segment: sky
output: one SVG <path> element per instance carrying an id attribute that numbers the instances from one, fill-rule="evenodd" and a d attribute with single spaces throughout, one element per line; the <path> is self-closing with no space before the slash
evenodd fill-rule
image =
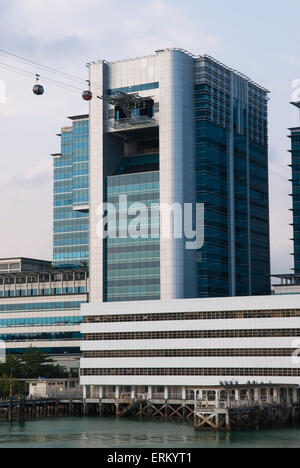
<path id="1" fill-rule="evenodd" d="M 110 61 L 151 54 L 156 50 L 171 47 L 184 48 L 197 55 L 207 53 L 229 66 L 240 71 L 270 90 L 270 193 L 272 273 L 288 273 L 293 265 L 292 242 L 290 185 L 288 128 L 299 124 L 297 110 L 290 106 L 293 91 L 292 84 L 300 79 L 300 30 L 299 26 L 300 0 L 254 0 L 250 3 L 236 0 L 128 0 L 41 0 L 0 0 L 0 48 L 85 79 L 89 78 L 86 62 L 102 59 Z M 6 63 L 38 73 L 39 71 L 9 59 L 0 54 L 0 84 L 4 82 L 6 87 L 6 103 L 0 103 L 0 196 L 1 209 L 0 257 L 21 256 L 50 259 L 52 255 L 52 162 L 51 153 L 59 152 L 59 139 L 56 135 L 62 126 L 68 125 L 67 116 L 88 112 L 88 107 L 82 100 L 79 91 L 47 85 L 45 96 L 36 98 L 32 93 L 33 79 L 4 69 L 1 64 Z"/>

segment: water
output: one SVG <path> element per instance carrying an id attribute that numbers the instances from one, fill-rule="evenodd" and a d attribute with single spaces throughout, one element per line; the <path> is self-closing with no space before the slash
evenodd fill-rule
<path id="1" fill-rule="evenodd" d="M 20 425 L 16 423 L 10 425 L 5 422 L 0 422 L 0 448 L 177 448 L 280 448 L 300 448 L 300 429 L 290 429 L 255 432 L 225 433 L 195 432 L 192 425 L 184 423 L 175 423 L 163 422 L 123 420 L 100 418 L 59 418 L 55 419 L 34 420 Z"/>

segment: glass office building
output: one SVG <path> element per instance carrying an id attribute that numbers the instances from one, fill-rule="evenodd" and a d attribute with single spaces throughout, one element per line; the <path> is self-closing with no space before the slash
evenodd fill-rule
<path id="1" fill-rule="evenodd" d="M 61 268 L 77 267 L 84 262 L 88 263 L 89 257 L 89 145 L 89 124 L 88 115 L 82 116 L 70 117 L 74 125 L 62 128 L 60 136 L 61 138 L 61 153 L 54 155 L 54 197 L 53 254 L 54 266 Z"/>
<path id="2" fill-rule="evenodd" d="M 6 351 L 12 354 L 22 353 L 31 348 L 36 348 L 55 357 L 58 362 L 64 361 L 64 357 L 71 356 L 75 358 L 74 362 L 77 367 L 81 340 L 80 325 L 83 320 L 80 308 L 82 304 L 87 302 L 89 289 L 88 280 L 88 271 L 84 269 L 53 269 L 51 263 L 39 260 L 20 258 L 16 259 L 0 259 L 0 340 L 5 342 Z"/>
<path id="3" fill-rule="evenodd" d="M 90 64 L 90 83 L 94 97 L 90 104 L 90 200 L 90 302 L 102 302 L 157 299 L 166 300 L 185 298 L 262 295 L 270 293 L 269 197 L 268 184 L 268 91 L 245 76 L 208 56 L 193 56 L 182 49 L 158 50 L 155 55 L 112 63 L 101 61 Z M 115 203 L 118 211 L 118 198 L 120 194 L 128 196 L 128 202 L 158 201 L 163 205 L 204 203 L 204 246 L 197 251 L 187 249 L 185 239 L 170 238 L 142 239 L 102 239 L 96 234 L 99 221 L 98 207 L 107 201 Z M 160 217 L 161 228 L 164 220 Z"/>
<path id="4" fill-rule="evenodd" d="M 116 238 L 108 237 L 105 243 L 104 279 L 105 289 L 104 299 L 108 302 L 160 299 L 160 241 L 156 236 L 149 239 Z M 107 177 L 105 193 L 107 202 L 113 204 L 117 209 L 117 213 L 120 214 L 119 195 L 126 194 L 128 204 L 137 203 L 144 203 L 150 211 L 151 204 L 158 203 L 160 198 L 159 171 L 153 171 L 154 167 L 158 168 L 159 162 L 159 155 L 149 155 L 128 158 L 124 160 L 117 170 L 116 175 Z M 147 216 L 141 219 L 141 230 L 145 227 L 150 231 L 152 227 L 150 222 L 154 219 Z M 159 214 L 158 212 L 155 221 L 156 226 L 159 231 Z M 118 221 L 117 228 L 121 227 Z"/>
<path id="5" fill-rule="evenodd" d="M 294 244 L 294 267 L 296 275 L 300 275 L 300 127 L 295 127 L 290 129 L 291 147 L 291 157 L 292 179 L 292 188 L 293 210 L 293 228 L 294 234 L 293 238 Z M 291 103 L 294 105 L 300 110 L 300 102 Z M 298 279 L 298 285 L 299 283 L 299 277 Z"/>
<path id="6" fill-rule="evenodd" d="M 198 263 L 198 297 L 264 295 L 270 291 L 269 214 L 268 185 L 268 129 L 267 96 L 266 90 L 258 86 L 245 77 L 241 76 L 209 57 L 203 57 L 196 60 L 195 93 L 197 192 L 197 201 L 205 204 L 205 243 L 200 255 L 201 259 Z"/>

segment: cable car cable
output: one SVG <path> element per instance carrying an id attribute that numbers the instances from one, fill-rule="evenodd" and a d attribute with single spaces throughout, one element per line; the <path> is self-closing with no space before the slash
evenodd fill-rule
<path id="1" fill-rule="evenodd" d="M 80 90 L 82 93 L 82 89 L 78 87 L 78 88 L 74 86 L 48 78 L 43 76 L 43 78 L 42 76 L 43 81 L 49 82 L 55 86 L 69 91 L 76 92 L 76 95 Z M 11 71 L 18 74 L 28 77 L 34 78 L 37 74 L 20 69 L 17 68 L 0 62 L 0 68 L 5 69 L 3 70 Z"/>
<path id="2" fill-rule="evenodd" d="M 31 66 L 34 65 L 44 69 L 52 73 L 55 73 L 64 76 L 64 77 L 82 84 L 87 82 L 86 81 L 86 80 L 82 78 L 78 78 L 77 76 L 67 73 L 51 67 L 41 64 L 30 59 L 27 59 L 16 54 L 11 53 L 2 49 L 0 49 L 0 55 L 8 56 L 9 57 L 22 62 L 23 63 L 27 63 Z M 102 88 L 96 83 L 90 83 L 90 86 L 97 88 L 102 91 Z"/>
<path id="3" fill-rule="evenodd" d="M 15 54 L 0 49 L 0 55 L 5 55 L 29 64 L 37 66 L 40 68 L 43 68 L 54 73 L 62 75 L 69 78 L 70 79 L 81 83 L 85 83 L 86 82 L 83 78 L 79 78 L 74 75 L 69 74 L 67 73 L 48 66 L 44 65 L 41 64 L 32 60 L 24 58 Z"/>
<path id="4" fill-rule="evenodd" d="M 36 77 L 36 74 L 20 68 L 0 62 L 0 67 L 5 68 L 11 71 L 12 71 L 28 76 L 32 77 Z M 57 84 L 65 87 L 81 91 L 83 89 L 70 84 L 49 78 L 43 75 L 39 75 L 42 80 Z"/>

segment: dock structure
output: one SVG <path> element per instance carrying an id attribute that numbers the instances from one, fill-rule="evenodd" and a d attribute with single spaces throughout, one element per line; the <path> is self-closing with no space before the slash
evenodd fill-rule
<path id="1" fill-rule="evenodd" d="M 195 401 L 192 393 L 187 393 L 184 387 L 177 392 L 172 393 L 168 387 L 163 387 L 161 392 L 153 392 L 152 387 L 132 387 L 131 392 L 123 392 L 119 385 L 114 387 L 101 387 L 94 392 L 92 388 L 89 395 L 85 395 L 85 414 L 93 414 L 97 413 L 101 416 L 114 416 L 120 418 L 127 417 L 145 419 L 151 418 L 161 420 L 188 420 L 193 421 L 194 417 Z"/>
<path id="2" fill-rule="evenodd" d="M 131 387 L 131 391 L 126 387 L 121 386 L 92 388 L 89 393 L 82 396 L 69 394 L 54 398 L 22 399 L 0 402 L 0 414 L 5 414 L 8 422 L 17 421 L 21 423 L 29 419 L 66 416 L 88 416 L 149 419 L 175 421 L 187 421 L 193 424 L 196 431 L 216 431 L 255 430 L 284 427 L 300 422 L 300 388 L 296 385 L 285 385 L 250 383 L 243 385 L 236 383 L 230 382 L 217 386 L 195 387 L 169 387 L 159 388 Z"/>
<path id="3" fill-rule="evenodd" d="M 143 393 L 138 393 L 144 389 L 132 387 L 131 392 L 125 393 L 126 388 L 118 386 L 114 387 L 103 387 L 92 389 L 89 395 L 84 396 L 85 414 L 113 416 L 120 418 L 125 417 L 167 420 L 192 421 L 196 430 L 213 431 L 253 430 L 268 428 L 283 427 L 300 421 L 300 390 L 297 385 L 285 385 L 250 383 L 243 385 L 230 382 L 225 385 L 201 387 L 183 387 L 176 390 L 166 387 L 162 393 L 156 393 L 151 386 Z"/>
<path id="4" fill-rule="evenodd" d="M 300 406 L 299 389 L 297 385 L 289 385 L 285 386 L 270 384 L 250 384 L 246 386 L 230 384 L 219 387 L 208 387 L 199 389 L 195 389 L 195 397 L 194 426 L 197 431 L 224 431 L 247 430 L 258 430 L 272 428 L 283 427 L 300 421 Z"/>
<path id="5" fill-rule="evenodd" d="M 82 398 L 66 396 L 66 397 L 62 395 L 60 398 L 42 398 L 24 399 L 26 398 L 13 399 L 5 401 L 0 401 L 0 415 L 4 416 L 8 423 L 12 423 L 14 422 L 23 423 L 28 420 L 43 418 L 70 416 L 82 416 L 84 413 L 84 407 Z"/>

